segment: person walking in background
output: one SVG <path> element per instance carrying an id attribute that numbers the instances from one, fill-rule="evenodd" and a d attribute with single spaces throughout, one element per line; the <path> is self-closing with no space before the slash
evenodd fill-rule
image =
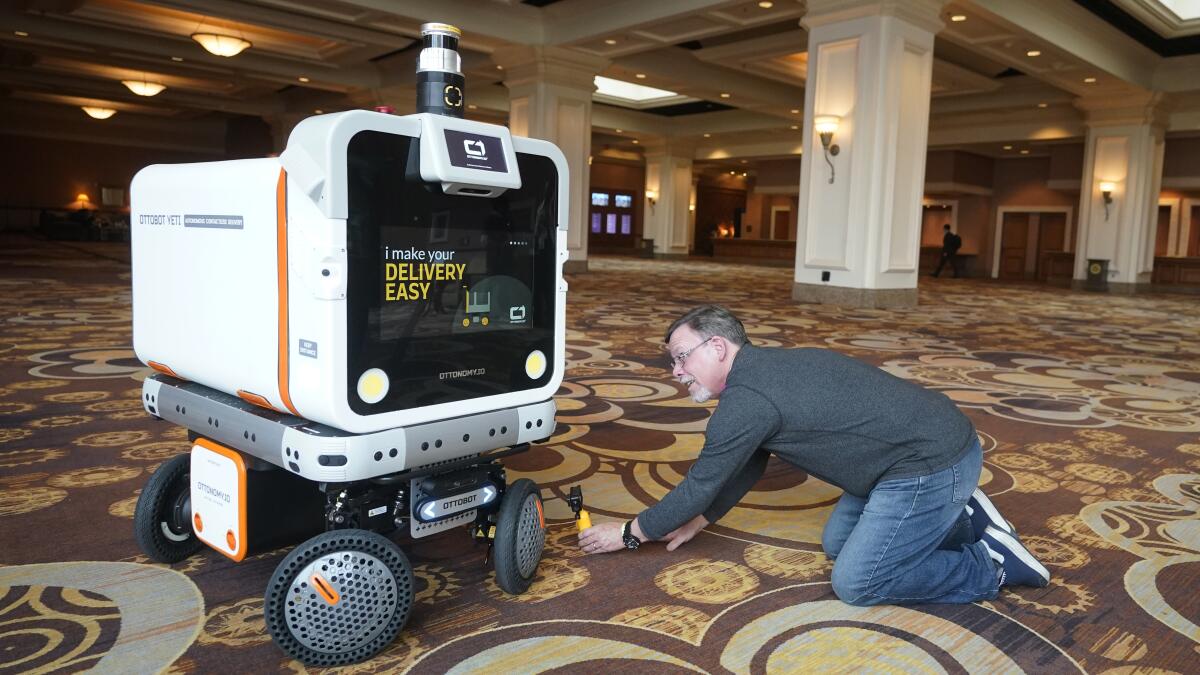
<path id="1" fill-rule="evenodd" d="M 943 244 L 940 259 L 936 269 L 931 275 L 937 278 L 948 260 L 950 263 L 954 278 L 959 277 L 959 269 L 957 251 L 961 248 L 962 240 L 957 234 L 952 232 L 949 224 L 945 224 L 944 229 Z"/>

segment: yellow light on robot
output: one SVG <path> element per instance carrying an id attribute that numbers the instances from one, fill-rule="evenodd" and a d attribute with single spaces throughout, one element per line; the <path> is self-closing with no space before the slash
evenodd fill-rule
<path id="1" fill-rule="evenodd" d="M 360 377 L 357 384 L 357 393 L 364 402 L 371 404 L 379 402 L 387 395 L 390 383 L 387 374 L 381 369 L 373 368 L 364 372 Z"/>
<path id="2" fill-rule="evenodd" d="M 545 373 L 546 367 L 546 358 L 542 351 L 538 350 L 534 350 L 527 357 L 525 365 L 526 374 L 531 379 L 535 380 L 539 378 Z"/>

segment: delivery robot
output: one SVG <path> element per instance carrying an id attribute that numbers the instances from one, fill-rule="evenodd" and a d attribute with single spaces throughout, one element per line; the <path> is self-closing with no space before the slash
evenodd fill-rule
<path id="1" fill-rule="evenodd" d="M 192 451 L 163 463 L 143 489 L 135 511 L 135 537 L 149 558 L 172 564 L 208 546 L 236 561 L 281 545 L 300 543 L 280 562 L 265 592 L 265 623 L 280 648 L 306 664 L 329 666 L 366 660 L 388 646 L 403 627 L 412 604 L 415 580 L 406 555 L 386 534 L 418 538 L 460 527 L 489 544 L 498 586 L 515 595 L 529 588 L 545 542 L 545 519 L 539 488 L 528 479 L 508 481 L 501 459 L 550 437 L 555 425 L 554 396 L 564 375 L 567 164 L 557 146 L 513 135 L 504 127 L 465 120 L 456 27 L 426 23 L 418 70 L 418 114 L 402 116 L 359 110 L 309 117 L 294 128 L 280 157 L 145 167 L 132 181 L 133 332 L 136 356 L 156 371 L 143 384 L 143 404 L 148 414 L 188 428 Z"/>

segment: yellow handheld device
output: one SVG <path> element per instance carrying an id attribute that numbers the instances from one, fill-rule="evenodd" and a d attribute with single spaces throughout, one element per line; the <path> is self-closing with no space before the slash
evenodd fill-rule
<path id="1" fill-rule="evenodd" d="M 568 503 L 575 515 L 577 523 L 577 528 L 580 532 L 592 526 L 589 513 L 583 507 L 583 500 L 581 486 L 575 486 L 571 488 L 570 493 L 567 499 Z"/>

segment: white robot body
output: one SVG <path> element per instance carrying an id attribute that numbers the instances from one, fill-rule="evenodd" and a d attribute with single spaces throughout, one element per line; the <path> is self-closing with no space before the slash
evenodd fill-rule
<path id="1" fill-rule="evenodd" d="M 547 401 L 559 389 L 564 369 L 566 285 L 561 274 L 566 251 L 567 169 L 563 154 L 549 142 L 511 137 L 504 127 L 428 114 L 399 117 L 362 110 L 308 118 L 295 128 L 281 157 L 147 167 L 136 175 L 131 190 L 134 345 L 138 358 L 159 370 L 277 410 L 354 433 L 370 433 Z"/>

